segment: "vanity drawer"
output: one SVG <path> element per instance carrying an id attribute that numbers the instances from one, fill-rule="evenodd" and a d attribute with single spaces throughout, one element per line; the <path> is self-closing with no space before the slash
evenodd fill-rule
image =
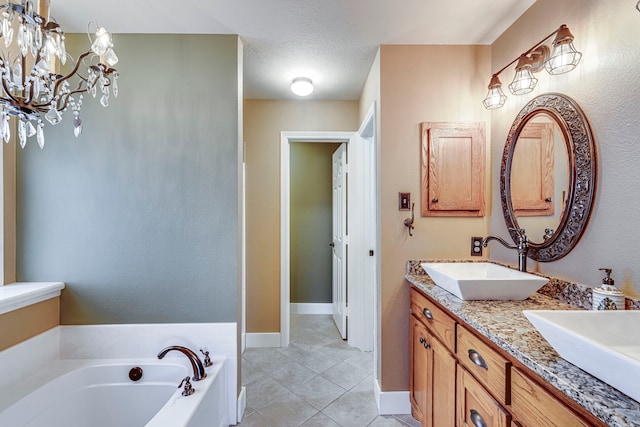
<path id="1" fill-rule="evenodd" d="M 484 387 L 493 395 L 498 399 L 501 404 L 507 405 L 510 403 L 509 382 L 509 374 L 510 362 L 495 350 L 486 344 L 479 338 L 470 332 L 460 324 L 457 330 L 457 356 L 460 363 L 481 382 Z"/>
<path id="2" fill-rule="evenodd" d="M 434 303 L 427 298 L 417 290 L 413 288 L 411 290 L 411 312 L 416 318 L 428 327 L 436 338 L 438 338 L 453 354 L 455 351 L 455 329 L 456 321 Z"/>
<path id="3" fill-rule="evenodd" d="M 458 367 L 457 374 L 457 427 L 476 427 L 480 426 L 503 427 L 513 426 L 510 414 L 486 391 L 478 381 L 463 368 Z"/>
<path id="4" fill-rule="evenodd" d="M 570 427 L 589 426 L 590 424 L 584 422 L 568 408 L 549 393 L 515 367 L 511 369 L 512 391 L 511 389 L 512 399 L 511 408 L 514 415 L 522 425 L 529 426 L 553 426 Z"/>

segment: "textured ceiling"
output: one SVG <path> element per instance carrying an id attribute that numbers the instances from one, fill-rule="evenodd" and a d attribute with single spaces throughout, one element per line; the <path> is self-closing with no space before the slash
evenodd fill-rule
<path id="1" fill-rule="evenodd" d="M 295 99 L 288 87 L 295 76 L 309 76 L 314 82 L 316 89 L 309 99 L 358 99 L 378 48 L 379 44 L 490 44 L 533 4 L 535 0 L 231 0 L 58 0 L 51 0 L 51 17 L 57 20 L 66 32 L 86 32 L 89 21 L 95 21 L 113 33 L 238 34 L 244 43 L 244 97 L 250 99 Z"/>

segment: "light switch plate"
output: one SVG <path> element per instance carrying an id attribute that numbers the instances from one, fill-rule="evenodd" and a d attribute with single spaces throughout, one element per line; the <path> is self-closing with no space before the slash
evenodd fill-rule
<path id="1" fill-rule="evenodd" d="M 405 210 L 410 210 L 411 200 L 411 193 L 405 193 L 399 192 L 398 195 L 398 209 L 402 211 Z"/>

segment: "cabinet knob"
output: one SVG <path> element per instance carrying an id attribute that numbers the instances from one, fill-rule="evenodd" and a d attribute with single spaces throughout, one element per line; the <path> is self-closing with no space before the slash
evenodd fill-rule
<path id="1" fill-rule="evenodd" d="M 433 203 L 438 203 L 439 201 L 439 199 L 438 198 L 434 198 L 430 201 Z"/>
<path id="2" fill-rule="evenodd" d="M 471 408 L 470 413 L 470 420 L 475 427 L 487 427 L 487 425 L 480 414 L 475 410 Z"/>
<path id="3" fill-rule="evenodd" d="M 433 320 L 433 316 L 431 312 L 428 308 L 424 308 L 423 311 L 424 316 L 428 319 L 431 320 Z"/>
<path id="4" fill-rule="evenodd" d="M 473 349 L 469 349 L 468 352 L 468 356 L 471 361 L 477 365 L 483 368 L 488 370 L 488 366 L 485 361 L 482 357 L 477 351 Z"/>
<path id="5" fill-rule="evenodd" d="M 425 340 L 424 345 L 423 343 L 425 349 L 429 349 L 431 347 L 429 343 Z"/>
<path id="6" fill-rule="evenodd" d="M 552 202 L 552 198 L 551 197 L 547 197 L 545 200 L 545 202 L 549 203 Z"/>
<path id="7" fill-rule="evenodd" d="M 424 344 L 425 340 L 425 338 L 421 337 L 420 336 L 419 341 L 421 344 Z"/>

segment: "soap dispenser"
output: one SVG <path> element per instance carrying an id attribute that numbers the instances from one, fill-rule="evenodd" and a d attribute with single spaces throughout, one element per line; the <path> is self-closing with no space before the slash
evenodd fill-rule
<path id="1" fill-rule="evenodd" d="M 625 294 L 615 287 L 614 281 L 610 276 L 613 269 L 601 268 L 599 270 L 605 271 L 605 276 L 602 281 L 602 285 L 593 289 L 592 293 L 593 295 L 593 299 L 592 310 L 615 310 L 625 310 Z"/>

